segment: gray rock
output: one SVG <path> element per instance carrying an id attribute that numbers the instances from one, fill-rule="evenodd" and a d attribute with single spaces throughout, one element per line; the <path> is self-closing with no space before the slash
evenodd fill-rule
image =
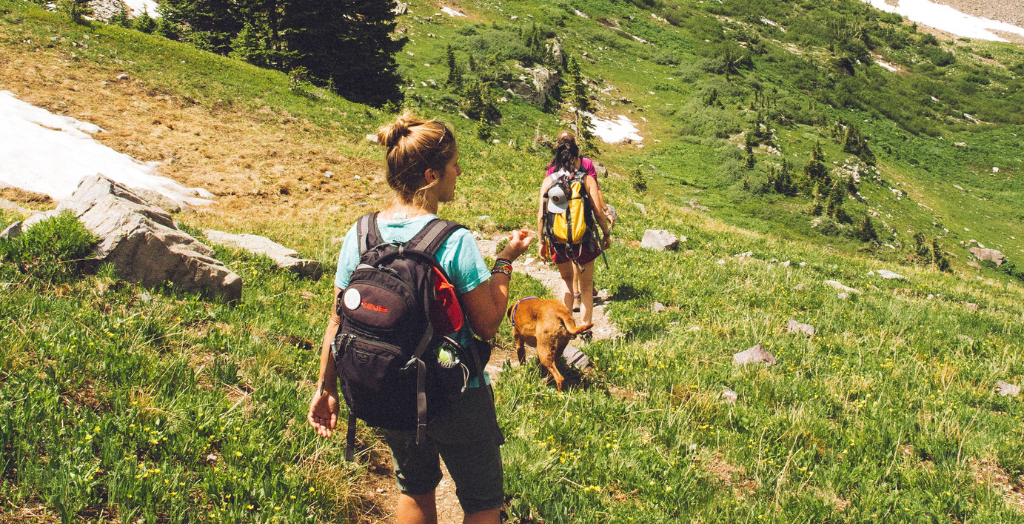
<path id="1" fill-rule="evenodd" d="M 774 356 L 765 350 L 764 346 L 759 344 L 745 351 L 735 354 L 733 361 L 736 366 L 754 363 L 759 363 L 763 362 L 769 365 L 775 365 L 777 362 Z"/>
<path id="2" fill-rule="evenodd" d="M 22 216 L 26 216 L 37 212 L 29 210 L 22 207 L 15 203 L 2 198 L 0 198 L 0 209 L 5 211 L 20 214 Z"/>
<path id="3" fill-rule="evenodd" d="M 734 391 L 728 388 L 724 388 L 722 394 L 723 400 L 727 403 L 735 403 L 738 399 L 738 394 Z"/>
<path id="4" fill-rule="evenodd" d="M 574 345 L 571 344 L 566 346 L 563 352 L 563 357 L 568 365 L 581 369 L 588 367 L 590 364 L 589 358 L 578 348 Z"/>
<path id="5" fill-rule="evenodd" d="M 0 239 L 9 239 L 19 237 L 22 231 L 22 221 L 16 221 L 11 224 L 0 233 Z"/>
<path id="6" fill-rule="evenodd" d="M 844 292 L 838 294 L 838 298 L 842 300 L 846 300 L 849 298 L 849 294 Z"/>
<path id="7" fill-rule="evenodd" d="M 158 192 L 152 190 L 141 188 L 133 188 L 132 190 L 149 205 L 161 208 L 168 213 L 179 213 L 182 209 L 179 203 L 169 198 Z"/>
<path id="8" fill-rule="evenodd" d="M 897 273 L 887 270 L 882 269 L 875 271 L 877 275 L 884 279 L 904 279 L 905 277 Z"/>
<path id="9" fill-rule="evenodd" d="M 555 39 L 551 45 L 551 53 L 552 57 L 557 65 L 561 66 L 565 66 L 565 55 L 560 42 Z"/>
<path id="10" fill-rule="evenodd" d="M 660 313 L 666 311 L 666 306 L 665 306 L 659 302 L 654 302 L 653 307 L 654 312 L 656 313 Z"/>
<path id="11" fill-rule="evenodd" d="M 846 286 L 839 282 L 834 280 L 827 280 L 822 283 L 827 285 L 846 293 L 853 293 L 858 294 L 862 293 L 859 290 Z"/>
<path id="12" fill-rule="evenodd" d="M 792 263 L 788 260 L 783 262 L 780 264 L 784 267 L 789 267 L 791 264 Z"/>
<path id="13" fill-rule="evenodd" d="M 638 209 L 641 213 L 641 214 L 645 216 L 649 213 L 647 213 L 645 205 L 641 203 L 638 203 L 634 202 L 634 204 Z"/>
<path id="14" fill-rule="evenodd" d="M 1005 259 L 1004 255 L 1000 251 L 993 249 L 988 249 L 979 247 L 975 247 L 968 250 L 981 261 L 990 260 L 998 266 L 1001 266 Z"/>
<path id="15" fill-rule="evenodd" d="M 161 209 L 149 205 L 132 190 L 99 175 L 84 178 L 73 195 L 60 203 L 55 211 L 31 217 L 26 222 L 37 222 L 46 216 L 68 210 L 75 213 L 84 226 L 100 238 L 94 249 L 98 260 L 113 263 L 120 278 L 150 287 L 170 282 L 185 292 L 204 292 L 219 296 L 230 302 L 240 300 L 243 283 L 239 276 L 226 268 L 221 262 L 213 258 L 213 250 L 175 227 L 169 215 Z"/>
<path id="16" fill-rule="evenodd" d="M 607 204 L 607 213 L 612 222 L 616 224 L 618 223 L 618 216 L 617 211 L 613 205 Z"/>
<path id="17" fill-rule="evenodd" d="M 680 240 L 677 236 L 666 230 L 646 230 L 641 241 L 641 248 L 647 248 L 661 251 L 668 250 L 673 250 L 677 248 Z"/>
<path id="18" fill-rule="evenodd" d="M 996 389 L 998 393 L 1002 396 L 1018 396 L 1020 392 L 1021 388 L 1019 386 L 1002 381 L 998 381 L 996 384 Z"/>
<path id="19" fill-rule="evenodd" d="M 525 68 L 517 65 L 516 67 L 522 70 L 524 74 L 520 77 L 519 81 L 515 82 L 508 86 L 514 94 L 528 102 L 539 105 L 544 104 L 547 100 L 548 95 L 555 95 L 560 78 L 559 71 L 540 66 L 533 68 Z"/>
<path id="20" fill-rule="evenodd" d="M 592 161 L 596 174 L 599 178 L 603 178 L 607 176 L 608 172 L 607 168 L 601 163 L 597 161 L 592 160 Z"/>
<path id="21" fill-rule="evenodd" d="M 794 319 L 790 319 L 786 327 L 787 333 L 803 333 L 812 336 L 815 334 L 815 328 L 808 324 L 804 324 L 799 322 Z"/>
<path id="22" fill-rule="evenodd" d="M 254 254 L 267 256 L 280 268 L 285 269 L 306 278 L 319 279 L 323 272 L 319 261 L 303 259 L 299 257 L 298 252 L 275 242 L 265 237 L 249 234 L 234 234 L 213 230 L 205 230 L 204 235 L 211 243 L 237 249 L 241 249 Z"/>

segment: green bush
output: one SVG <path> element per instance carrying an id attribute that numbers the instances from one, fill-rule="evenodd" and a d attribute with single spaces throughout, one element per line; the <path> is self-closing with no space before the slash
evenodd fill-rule
<path id="1" fill-rule="evenodd" d="M 57 216 L 38 223 L 19 236 L 9 239 L 0 239 L 0 278 L 6 281 L 14 280 L 19 281 L 31 279 L 50 284 L 60 284 L 69 282 L 81 275 L 87 268 L 92 256 L 91 248 L 97 238 L 84 227 L 72 213 L 64 212 Z"/>

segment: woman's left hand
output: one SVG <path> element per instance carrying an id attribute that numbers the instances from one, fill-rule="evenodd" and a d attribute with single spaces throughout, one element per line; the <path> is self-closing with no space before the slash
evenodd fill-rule
<path id="1" fill-rule="evenodd" d="M 515 260 L 526 251 L 533 240 L 533 235 L 529 230 L 524 229 L 513 231 L 509 239 L 509 242 L 503 250 L 495 256 L 498 258 L 503 258 L 511 261 Z"/>

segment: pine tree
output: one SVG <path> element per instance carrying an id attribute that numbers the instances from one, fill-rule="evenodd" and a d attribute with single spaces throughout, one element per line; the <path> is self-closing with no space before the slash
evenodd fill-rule
<path id="1" fill-rule="evenodd" d="M 827 187 L 833 183 L 824 164 L 824 157 L 821 149 L 820 144 L 816 143 L 811 156 L 811 160 L 804 166 L 804 172 L 808 180 L 812 184 L 819 184 L 823 187 Z"/>
<path id="2" fill-rule="evenodd" d="M 446 50 L 446 56 L 449 73 L 447 80 L 446 85 L 458 89 L 462 87 L 463 80 L 461 69 L 456 60 L 454 50 L 449 43 Z"/>
<path id="3" fill-rule="evenodd" d="M 338 93 L 349 100 L 379 106 L 388 101 L 397 102 L 403 97 L 399 87 L 402 80 L 397 71 L 395 56 L 405 45 L 407 38 L 391 39 L 396 25 L 393 0 L 336 0 L 328 3 L 315 0 L 288 0 L 281 20 L 282 36 L 288 49 L 296 54 L 287 67 L 305 66 L 313 77 L 333 83 Z"/>
<path id="4" fill-rule="evenodd" d="M 865 214 L 863 218 L 859 223 L 857 227 L 856 234 L 857 238 L 865 242 L 877 242 L 878 238 L 877 233 L 869 216 Z"/>
<path id="5" fill-rule="evenodd" d="M 593 138 L 592 125 L 588 113 L 592 107 L 591 102 L 586 93 L 586 86 L 576 58 L 570 56 L 567 61 L 566 72 L 568 80 L 563 86 L 563 98 L 569 105 L 574 117 L 574 131 L 577 137 L 581 142 L 581 148 L 593 147 L 592 142 Z"/>

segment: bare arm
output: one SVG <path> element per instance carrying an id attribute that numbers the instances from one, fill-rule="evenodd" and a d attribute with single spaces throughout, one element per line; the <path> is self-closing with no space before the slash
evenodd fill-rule
<path id="1" fill-rule="evenodd" d="M 543 229 L 543 222 L 545 211 L 545 194 L 550 186 L 551 182 L 551 177 L 546 177 L 542 184 L 539 196 L 537 219 L 537 229 L 540 245 L 540 254 L 541 258 L 546 259 L 548 255 L 546 252 L 547 247 Z"/>
<path id="2" fill-rule="evenodd" d="M 329 320 L 322 343 L 319 378 L 317 384 L 317 390 L 312 399 L 307 419 L 310 424 L 321 437 L 330 437 L 332 430 L 336 427 L 338 414 L 340 406 L 338 398 L 337 379 L 334 359 L 330 348 L 340 326 L 340 318 L 337 314 L 338 301 L 342 290 L 335 285 L 334 290 L 335 296 Z"/>
<path id="3" fill-rule="evenodd" d="M 497 333 L 504 316 L 508 299 L 508 290 L 510 277 L 500 273 L 492 273 L 491 278 L 459 297 L 460 303 L 467 315 L 471 326 L 476 335 L 486 340 L 494 337 Z M 521 230 L 512 232 L 512 237 L 509 243 L 496 257 L 512 261 L 519 257 L 528 247 L 534 238 L 528 230 Z"/>

